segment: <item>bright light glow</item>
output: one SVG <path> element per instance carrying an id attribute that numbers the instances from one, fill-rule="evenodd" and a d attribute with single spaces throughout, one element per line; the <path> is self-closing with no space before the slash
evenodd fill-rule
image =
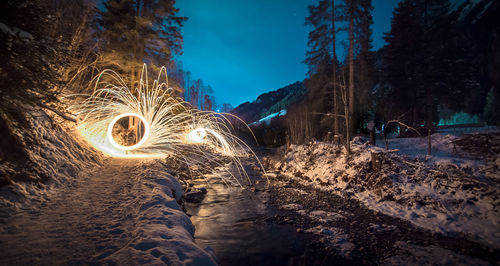
<path id="1" fill-rule="evenodd" d="M 202 144 L 206 135 L 206 130 L 203 128 L 196 128 L 188 133 L 186 136 L 186 140 L 191 143 L 195 144 L 196 143 L 200 144 L 201 142 Z"/>
<path id="2" fill-rule="evenodd" d="M 226 155 L 231 155 L 231 148 L 229 144 L 222 135 L 211 129 L 205 129 L 210 133 L 218 140 L 220 145 L 221 145 L 220 148 L 222 148 L 222 153 Z"/>
<path id="3" fill-rule="evenodd" d="M 188 143 L 196 144 L 207 143 L 214 146 L 212 147 L 224 154 L 230 156 L 234 154 L 231 153 L 231 149 L 230 145 L 222 135 L 213 130 L 209 128 L 197 128 L 192 130 L 186 135 L 186 139 Z M 216 142 L 210 142 L 209 138 L 204 138 L 211 135 L 218 141 Z M 207 136 L 207 132 L 209 133 Z"/>
<path id="4" fill-rule="evenodd" d="M 133 150 L 139 148 L 148 138 L 150 134 L 150 127 L 148 123 L 145 118 L 140 115 L 132 113 L 126 113 L 117 116 L 111 121 L 108 127 L 107 133 L 108 141 L 115 147 L 120 150 L 127 151 Z M 140 119 L 143 123 L 145 128 L 144 131 L 144 135 L 140 141 L 133 145 L 129 146 L 123 146 L 117 143 L 116 142 L 112 134 L 113 132 L 113 128 L 115 124 L 119 119 L 123 118 L 126 117 L 136 117 Z"/>
<path id="5" fill-rule="evenodd" d="M 121 77 L 115 72 L 111 70 L 105 70 L 96 78 L 94 90 L 91 95 L 86 95 L 84 101 L 72 108 L 78 118 L 78 131 L 92 146 L 110 156 L 125 158 L 168 157 L 185 164 L 189 167 L 196 165 L 198 169 L 212 170 L 216 167 L 222 167 L 231 162 L 237 166 L 238 173 L 230 173 L 228 177 L 220 177 L 228 184 L 241 185 L 242 180 L 250 181 L 249 177 L 242 164 L 244 158 L 253 157 L 263 171 L 261 163 L 248 145 L 233 134 L 233 127 L 229 118 L 247 125 L 240 119 L 230 114 L 218 113 L 211 111 L 204 111 L 196 109 L 179 97 L 180 93 L 168 86 L 168 80 L 166 68 L 162 67 L 159 72 L 158 77 L 149 85 L 146 64 L 142 70 L 139 86 L 133 89 L 129 89 Z M 113 136 L 113 127 L 123 117 L 137 117 L 144 125 L 144 135 L 136 144 L 129 146 L 124 146 L 117 143 Z"/>

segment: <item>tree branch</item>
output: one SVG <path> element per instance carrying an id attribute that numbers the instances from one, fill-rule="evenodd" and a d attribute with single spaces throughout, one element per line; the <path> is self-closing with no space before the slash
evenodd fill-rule
<path id="1" fill-rule="evenodd" d="M 329 113 L 313 112 L 308 112 L 311 114 L 321 115 L 330 116 L 335 116 L 345 118 L 345 116 L 344 115 Z"/>
<path id="2" fill-rule="evenodd" d="M 71 117 L 56 109 L 52 107 L 46 105 L 42 103 L 40 103 L 39 106 L 43 108 L 47 109 L 58 115 L 64 119 L 68 121 L 70 121 L 76 123 L 77 121 L 76 119 Z"/>

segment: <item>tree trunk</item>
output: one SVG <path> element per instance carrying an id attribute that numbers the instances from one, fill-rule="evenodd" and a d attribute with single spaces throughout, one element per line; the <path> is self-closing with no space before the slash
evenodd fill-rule
<path id="1" fill-rule="evenodd" d="M 432 155 L 431 152 L 432 148 L 431 143 L 431 129 L 428 129 L 428 155 Z"/>
<path id="2" fill-rule="evenodd" d="M 349 141 L 349 138 L 352 133 L 354 133 L 353 123 L 354 105 L 354 31 L 354 4 L 350 0 L 349 7 L 349 56 L 348 54 L 349 60 L 349 96 L 348 100 L 349 112 L 349 126 L 346 130 L 349 132 L 347 140 Z"/>
<path id="3" fill-rule="evenodd" d="M 429 135 L 430 137 L 430 132 L 433 128 L 433 121 L 432 123 L 433 118 L 433 114 L 432 91 L 431 87 L 426 83 L 428 83 L 426 78 L 424 78 L 424 83 L 426 94 L 427 116 L 426 125 L 429 131 Z M 425 3 L 425 26 L 426 32 L 424 36 L 424 41 L 425 49 L 428 50 L 428 36 L 427 38 L 428 32 L 428 1 L 426 0 Z M 424 71 L 428 71 L 428 59 L 424 59 L 425 61 L 424 67 Z M 429 153 L 430 155 L 430 150 Z"/>
<path id="4" fill-rule="evenodd" d="M 336 36 L 335 27 L 335 7 L 334 0 L 332 0 L 332 71 L 333 83 L 332 81 L 333 87 L 333 103 L 334 125 L 334 135 L 337 135 L 339 130 L 338 119 L 337 97 L 338 91 L 337 93 L 336 78 L 336 65 L 337 61 L 336 52 L 336 43 L 335 34 Z"/>
<path id="5" fill-rule="evenodd" d="M 372 169 L 376 172 L 380 172 L 380 171 L 382 167 L 382 153 L 378 152 L 371 152 L 371 163 Z"/>
<path id="6" fill-rule="evenodd" d="M 345 118 L 346 124 L 346 161 L 348 161 L 350 156 L 351 151 L 350 146 L 350 132 L 349 128 L 351 127 L 350 123 L 351 117 L 350 112 L 347 105 L 345 105 L 345 112 L 344 112 L 346 116 Z"/>
<path id="7" fill-rule="evenodd" d="M 376 145 L 376 140 L 375 127 L 373 127 L 370 131 L 370 144 L 374 146 Z"/>

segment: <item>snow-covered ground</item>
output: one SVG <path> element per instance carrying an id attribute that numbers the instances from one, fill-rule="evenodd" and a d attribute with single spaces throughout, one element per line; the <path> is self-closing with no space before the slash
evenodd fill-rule
<path id="1" fill-rule="evenodd" d="M 27 175 L 34 175 L 30 182 L 21 182 L 14 178 L 11 185 L 0 187 L 0 264 L 84 264 L 101 263 L 122 265 L 139 264 L 158 264 L 179 265 L 192 264 L 215 265 L 215 258 L 212 253 L 197 246 L 194 241 L 194 227 L 187 215 L 182 211 L 179 204 L 183 191 L 177 178 L 168 173 L 168 166 L 159 160 L 119 159 L 104 158 L 98 153 L 86 145 L 77 135 L 72 125 L 61 126 L 54 122 L 54 118 L 41 111 L 32 122 L 34 129 L 30 138 L 38 140 L 37 146 L 28 148 L 30 163 L 35 166 L 23 172 Z M 12 165 L 2 164 L 1 169 L 5 172 L 20 170 Z M 46 176 L 45 181 L 39 182 L 38 175 Z"/>
<path id="2" fill-rule="evenodd" d="M 293 145 L 282 161 L 270 161 L 270 167 L 279 170 L 281 174 L 335 193 L 339 195 L 356 198 L 369 208 L 385 214 L 401 218 L 432 231 L 448 235 L 457 235 L 493 248 L 500 248 L 500 186 L 499 182 L 500 158 L 496 155 L 478 159 L 453 144 L 459 137 L 449 135 L 435 134 L 431 137 L 433 141 L 433 156 L 426 156 L 427 138 L 404 139 L 392 140 L 389 147 L 400 151 L 385 152 L 383 148 L 371 146 L 355 138 L 352 146 L 353 152 L 351 161 L 346 165 L 343 149 L 331 144 L 319 142 L 299 146 Z M 383 163 L 379 171 L 371 166 L 371 153 L 377 153 L 381 155 Z M 494 145 L 499 145 L 500 137 L 496 135 L 490 139 Z"/>
<path id="3" fill-rule="evenodd" d="M 399 241 L 395 246 L 399 249 L 394 255 L 386 259 L 379 264 L 384 265 L 429 265 L 431 261 L 433 265 L 489 265 L 488 263 L 482 260 L 461 255 L 441 247 L 432 245 L 430 246 L 420 246 Z"/>
<path id="4" fill-rule="evenodd" d="M 13 124 L 10 133 L 18 142 L 14 148 L 21 150 L 27 155 L 27 159 L 9 160 L 12 158 L 0 158 L 0 173 L 10 185 L 0 187 L 0 210 L 17 210 L 24 205 L 29 205 L 31 200 L 38 201 L 49 198 L 53 188 L 68 186 L 76 182 L 86 170 L 101 166 L 103 157 L 87 144 L 77 133 L 74 125 L 56 117 L 50 115 L 43 111 L 32 109 L 33 119 L 28 119 L 30 129 L 24 129 L 17 124 Z M 12 152 L 3 156 L 20 157 Z"/>

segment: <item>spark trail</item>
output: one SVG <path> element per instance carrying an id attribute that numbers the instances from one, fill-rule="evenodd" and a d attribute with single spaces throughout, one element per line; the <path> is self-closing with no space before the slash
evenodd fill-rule
<path id="1" fill-rule="evenodd" d="M 143 65 L 139 86 L 133 90 L 128 87 L 118 73 L 111 70 L 105 70 L 96 78 L 94 90 L 84 101 L 73 108 L 78 118 L 78 131 L 93 146 L 109 156 L 126 158 L 155 157 L 170 157 L 189 166 L 197 165 L 202 168 L 211 168 L 225 165 L 229 159 L 239 168 L 237 174 L 231 173 L 230 178 L 223 178 L 227 184 L 240 185 L 245 181 L 249 181 L 248 175 L 243 167 L 241 159 L 247 157 L 254 157 L 263 169 L 256 155 L 247 144 L 233 134 L 234 129 L 228 117 L 245 124 L 242 120 L 232 115 L 199 110 L 175 95 L 174 90 L 168 86 L 168 78 L 166 68 L 161 68 L 156 79 L 149 86 L 146 65 Z M 119 120 L 126 117 L 133 117 L 142 122 L 143 128 L 142 138 L 132 145 L 128 146 L 117 143 L 113 135 L 113 129 Z"/>

